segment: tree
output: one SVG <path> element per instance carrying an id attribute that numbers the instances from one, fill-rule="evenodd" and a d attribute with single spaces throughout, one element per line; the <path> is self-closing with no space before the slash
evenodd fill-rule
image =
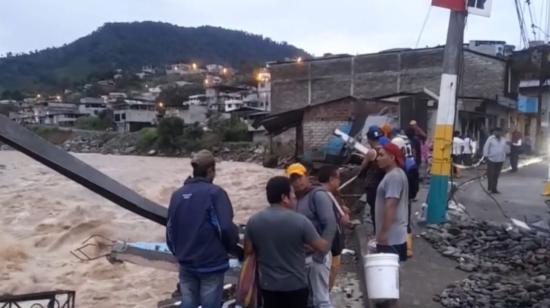
<path id="1" fill-rule="evenodd" d="M 184 122 L 181 118 L 173 117 L 163 118 L 160 122 L 157 129 L 158 133 L 158 137 L 159 147 L 162 149 L 172 151 L 177 150 L 180 146 L 179 142 L 184 133 Z"/>
<path id="2" fill-rule="evenodd" d="M 197 94 L 204 93 L 204 88 L 200 85 L 196 84 L 187 85 L 182 87 L 171 87 L 164 90 L 158 96 L 157 100 L 164 102 L 168 106 L 181 106 L 183 101 L 187 100 L 189 96 Z"/>

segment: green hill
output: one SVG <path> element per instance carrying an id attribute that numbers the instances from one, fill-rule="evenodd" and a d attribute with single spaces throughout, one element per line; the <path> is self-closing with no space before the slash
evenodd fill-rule
<path id="1" fill-rule="evenodd" d="M 68 88 L 84 81 L 92 75 L 100 76 L 115 69 L 134 70 L 146 65 L 156 66 L 181 61 L 196 61 L 202 64 L 215 63 L 229 65 L 241 69 L 246 69 L 256 65 L 261 65 L 267 61 L 282 59 L 286 57 L 307 56 L 306 52 L 291 45 L 275 42 L 268 38 L 244 32 L 208 26 L 195 28 L 181 27 L 166 23 L 154 22 L 136 22 L 132 23 L 107 23 L 90 34 L 62 47 L 47 49 L 29 54 L 0 58 L 0 90 L 40 90 Z"/>

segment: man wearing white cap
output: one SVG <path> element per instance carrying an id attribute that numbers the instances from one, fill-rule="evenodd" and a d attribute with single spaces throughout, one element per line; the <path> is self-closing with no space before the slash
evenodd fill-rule
<path id="1" fill-rule="evenodd" d="M 413 253 L 412 243 L 413 239 L 411 225 L 411 209 L 412 203 L 416 196 L 419 190 L 419 174 L 418 167 L 415 163 L 415 161 L 411 145 L 406 136 L 399 136 L 392 139 L 392 143 L 398 146 L 398 147 L 403 153 L 405 157 L 405 161 L 404 170 L 407 176 L 409 188 L 408 212 L 407 233 L 407 257 L 412 257 Z"/>

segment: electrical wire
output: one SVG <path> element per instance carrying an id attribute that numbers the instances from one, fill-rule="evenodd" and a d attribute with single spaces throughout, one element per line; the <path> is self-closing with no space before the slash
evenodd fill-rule
<path id="1" fill-rule="evenodd" d="M 528 11 L 530 16 L 531 22 L 531 26 L 533 33 L 534 38 L 536 41 L 538 37 L 536 31 L 536 26 L 535 28 L 536 21 L 534 20 L 531 5 L 531 0 L 526 0 L 527 5 L 528 7 Z"/>
<path id="2" fill-rule="evenodd" d="M 521 42 L 523 45 L 523 47 L 527 48 L 529 44 L 528 36 L 526 31 L 525 28 L 526 28 L 524 15 L 523 13 L 523 9 L 519 0 L 514 0 L 515 2 L 516 11 L 518 19 L 518 21 L 520 29 L 520 38 Z"/>
<path id="3" fill-rule="evenodd" d="M 420 42 L 421 38 L 423 34 L 427 23 L 431 12 L 432 7 L 431 3 L 428 8 L 428 10 L 422 26 L 416 42 L 415 47 L 417 49 Z"/>

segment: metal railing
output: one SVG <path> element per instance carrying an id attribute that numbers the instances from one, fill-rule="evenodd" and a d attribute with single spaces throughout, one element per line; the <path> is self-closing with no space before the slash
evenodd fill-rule
<path id="1" fill-rule="evenodd" d="M 16 295 L 8 295 L 0 296 L 0 308 L 20 308 L 24 307 L 39 308 L 75 308 L 75 291 L 59 290 L 55 291 L 41 292 Z"/>

